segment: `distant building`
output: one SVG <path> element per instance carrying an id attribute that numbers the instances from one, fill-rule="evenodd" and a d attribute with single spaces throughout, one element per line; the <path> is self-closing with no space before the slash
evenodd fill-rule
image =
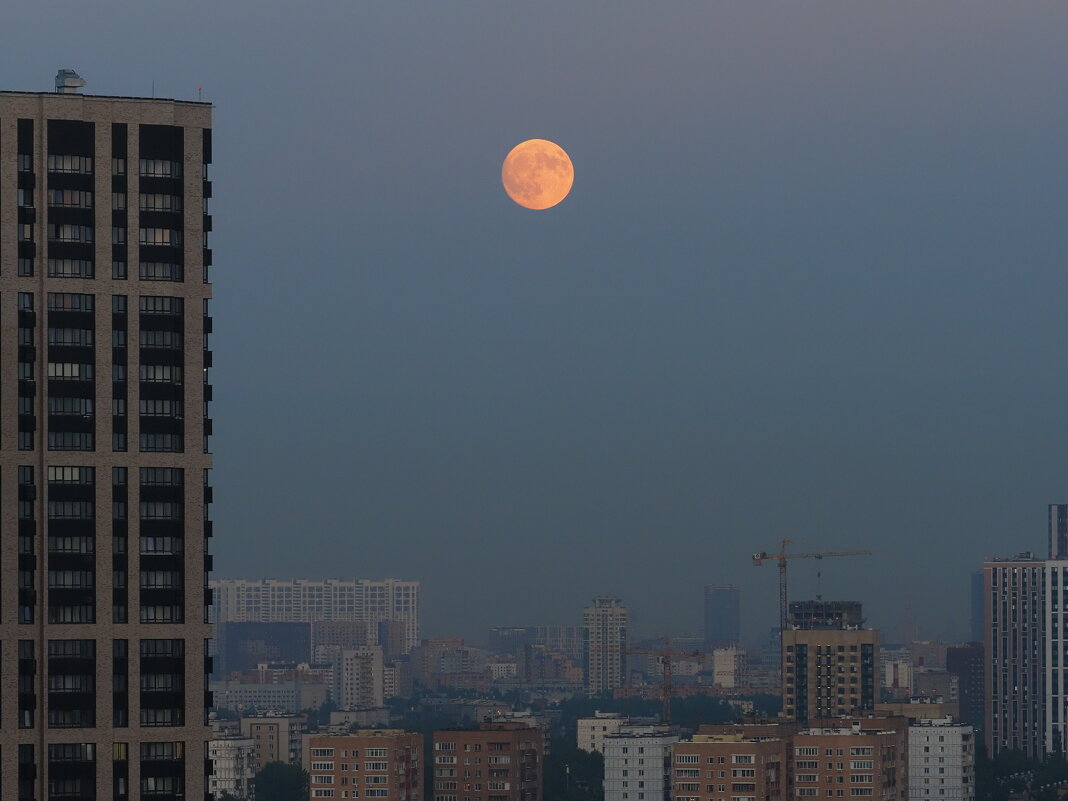
<path id="1" fill-rule="evenodd" d="M 672 748 L 679 741 L 678 730 L 670 726 L 656 725 L 629 725 L 622 728 L 615 734 L 603 738 L 604 770 L 604 801 L 668 801 L 671 792 Z"/>
<path id="2" fill-rule="evenodd" d="M 732 584 L 706 584 L 704 588 L 704 639 L 706 648 L 718 648 L 727 647 L 738 643 L 740 639 L 740 587 Z"/>
<path id="3" fill-rule="evenodd" d="M 307 727 L 307 719 L 305 715 L 259 715 L 240 718 L 241 734 L 252 740 L 257 765 L 261 768 L 269 762 L 282 762 L 296 765 L 301 759 L 301 737 Z"/>
<path id="4" fill-rule="evenodd" d="M 727 647 L 714 649 L 711 656 L 712 665 L 713 685 L 731 690 L 741 686 L 745 683 L 746 665 L 746 651 L 737 645 Z"/>
<path id="5" fill-rule="evenodd" d="M 879 639 L 877 630 L 859 628 L 863 621 L 860 604 L 855 602 L 801 602 L 791 604 L 789 622 L 791 627 L 783 632 L 783 715 L 802 723 L 873 710 L 880 697 L 879 656 Z"/>
<path id="6" fill-rule="evenodd" d="M 208 756 L 212 766 L 212 772 L 209 778 L 209 791 L 213 797 L 218 798 L 226 793 L 236 798 L 251 801 L 254 797 L 253 788 L 255 776 L 258 770 L 253 740 L 248 737 L 238 736 L 214 737 L 208 744 Z"/>
<path id="7" fill-rule="evenodd" d="M 280 662 L 305 663 L 311 661 L 310 636 L 310 624 L 299 622 L 276 623 L 244 622 L 237 623 L 229 622 L 217 624 L 215 628 L 217 636 L 217 676 L 225 677 L 234 672 L 252 670 L 259 664 Z"/>
<path id="8" fill-rule="evenodd" d="M 473 801 L 543 801 L 543 757 L 545 749 L 544 736 L 540 728 L 519 723 L 482 723 L 479 729 L 452 729 L 435 731 L 433 735 L 433 779 L 432 798 L 436 801 L 453 801 L 459 797 Z"/>
<path id="9" fill-rule="evenodd" d="M 960 721 L 977 729 L 981 729 L 985 724 L 984 651 L 982 643 L 975 642 L 959 646 L 952 646 L 947 649 L 947 670 L 957 677 L 959 697 Z"/>
<path id="10" fill-rule="evenodd" d="M 593 605 L 585 609 L 584 615 L 586 656 L 585 675 L 586 690 L 588 694 L 596 694 L 621 687 L 626 683 L 626 652 L 628 640 L 628 611 L 618 598 L 602 596 L 594 599 Z"/>
<path id="11" fill-rule="evenodd" d="M 423 801 L 422 783 L 423 735 L 394 729 L 359 730 L 350 735 L 309 735 L 304 738 L 304 754 L 301 761 L 308 774 L 311 799 L 375 798 L 387 801 Z"/>
<path id="12" fill-rule="evenodd" d="M 950 718 L 934 720 L 922 720 L 910 726 L 908 735 L 909 801 L 975 801 L 975 739 L 972 727 L 953 723 Z"/>
<path id="13" fill-rule="evenodd" d="M 341 650 L 334 665 L 334 684 L 333 699 L 339 709 L 346 710 L 366 709 L 382 707 L 385 701 L 384 668 L 382 649 L 378 646 L 366 646 L 358 648 Z"/>
<path id="14" fill-rule="evenodd" d="M 214 593 L 213 612 L 215 622 L 282 622 L 345 621 L 370 624 L 375 627 L 384 621 L 404 621 L 405 650 L 409 650 L 419 643 L 419 582 L 388 579 L 377 581 L 368 579 L 284 580 L 269 579 L 258 581 L 235 579 L 221 579 L 210 583 Z"/>
<path id="15" fill-rule="evenodd" d="M 676 801 L 721 801 L 725 799 L 753 798 L 762 801 L 785 801 L 787 778 L 789 735 L 784 732 L 784 736 L 747 736 L 740 734 L 695 734 L 690 740 L 677 742 L 673 747 L 673 769 L 671 797 Z"/>
<path id="16" fill-rule="evenodd" d="M 1048 533 L 1048 558 L 1052 560 L 1063 560 L 1068 559 L 1068 504 L 1049 504 Z"/>
<path id="17" fill-rule="evenodd" d="M 223 710 L 232 710 L 242 714 L 253 712 L 294 714 L 306 710 L 319 708 L 330 696 L 330 685 L 320 681 L 307 681 L 296 678 L 284 683 L 265 683 L 226 679 L 210 684 L 216 708 Z"/>
<path id="18" fill-rule="evenodd" d="M 985 603 L 984 580 L 984 571 L 978 570 L 970 574 L 970 641 L 980 643 L 984 642 L 986 625 L 984 615 Z"/>

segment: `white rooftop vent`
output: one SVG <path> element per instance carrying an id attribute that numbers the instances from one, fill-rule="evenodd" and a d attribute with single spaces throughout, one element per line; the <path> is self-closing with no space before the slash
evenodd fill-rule
<path id="1" fill-rule="evenodd" d="M 56 93 L 71 94 L 77 93 L 80 88 L 86 85 L 86 81 L 79 76 L 76 71 L 69 69 L 62 69 L 57 72 L 55 80 L 55 89 Z"/>

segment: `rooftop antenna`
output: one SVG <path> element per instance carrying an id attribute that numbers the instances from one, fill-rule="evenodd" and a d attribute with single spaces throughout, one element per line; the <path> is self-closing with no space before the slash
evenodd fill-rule
<path id="1" fill-rule="evenodd" d="M 60 69 L 57 73 L 55 80 L 55 92 L 63 94 L 77 94 L 79 89 L 86 85 L 86 81 L 79 76 L 75 70 L 69 69 Z"/>

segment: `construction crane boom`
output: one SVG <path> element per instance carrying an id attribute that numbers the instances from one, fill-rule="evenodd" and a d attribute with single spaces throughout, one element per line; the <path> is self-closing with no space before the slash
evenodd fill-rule
<path id="1" fill-rule="evenodd" d="M 786 553 L 786 547 L 793 540 L 783 539 L 780 544 L 780 549 L 778 554 L 763 551 L 754 554 L 752 558 L 754 566 L 759 566 L 769 561 L 778 561 L 780 582 L 780 631 L 785 630 L 787 622 L 788 591 L 787 572 L 787 564 L 789 559 L 808 558 L 821 559 L 831 557 L 871 555 L 871 551 L 866 549 L 860 550 L 832 551 L 809 553 Z"/>
<path id="2" fill-rule="evenodd" d="M 672 651 L 670 647 L 670 637 L 666 636 L 659 638 L 664 644 L 663 648 L 654 650 L 642 649 L 625 649 L 624 654 L 651 655 L 658 657 L 662 666 L 662 684 L 661 688 L 662 722 L 666 725 L 671 725 L 671 700 L 673 695 L 672 664 L 672 659 L 702 656 L 701 652 L 682 652 Z"/>

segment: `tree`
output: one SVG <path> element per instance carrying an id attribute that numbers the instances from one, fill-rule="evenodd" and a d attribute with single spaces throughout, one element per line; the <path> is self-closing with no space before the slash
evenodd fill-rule
<path id="1" fill-rule="evenodd" d="M 269 762 L 257 774 L 255 780 L 255 792 L 257 801 L 305 801 L 308 797 L 308 774 L 298 765 L 292 765 L 280 762 Z"/>

